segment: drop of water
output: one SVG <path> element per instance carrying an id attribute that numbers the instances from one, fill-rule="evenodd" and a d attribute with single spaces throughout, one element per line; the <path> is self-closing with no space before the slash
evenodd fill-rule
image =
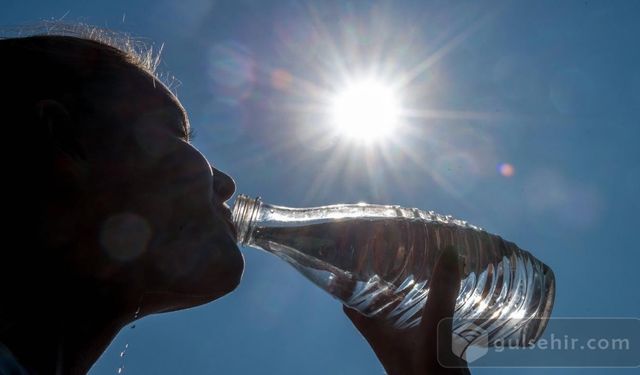
<path id="1" fill-rule="evenodd" d="M 129 346 L 129 343 L 127 342 L 124 347 L 124 349 L 120 352 L 121 364 L 119 368 L 117 370 L 117 374 L 121 374 L 124 372 L 125 362 L 124 364 L 126 354 Z M 138 318 L 141 309 L 141 305 L 140 304 L 134 314 L 133 321 L 135 322 Z M 136 325 L 134 322 L 130 327 L 131 330 L 135 329 Z"/>

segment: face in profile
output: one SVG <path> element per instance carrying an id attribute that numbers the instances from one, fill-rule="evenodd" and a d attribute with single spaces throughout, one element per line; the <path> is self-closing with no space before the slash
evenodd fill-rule
<path id="1" fill-rule="evenodd" d="M 225 203 L 235 191 L 234 181 L 229 176 L 212 167 L 205 157 L 189 142 L 189 124 L 183 108 L 173 94 L 152 76 L 133 66 L 117 69 L 117 78 L 106 87 L 98 85 L 85 91 L 93 93 L 82 111 L 73 112 L 62 102 L 40 102 L 40 114 L 55 128 L 71 128 L 73 142 L 60 142 L 61 146 L 54 156 L 57 182 L 73 193 L 49 201 L 47 221 L 48 241 L 53 248 L 68 247 L 64 266 L 81 279 L 91 279 L 116 291 L 123 304 L 140 305 L 143 313 L 173 310 L 205 303 L 232 291 L 238 284 L 243 270 L 243 259 L 238 249 L 229 210 Z"/>
<path id="2" fill-rule="evenodd" d="M 239 282 L 243 268 L 243 260 L 236 244 L 235 231 L 228 206 L 224 203 L 234 192 L 235 184 L 229 176 L 212 167 L 205 157 L 189 142 L 188 120 L 179 102 L 165 87 L 157 82 L 155 88 L 142 78 L 140 88 L 133 84 L 128 89 L 132 94 L 123 96 L 128 103 L 118 103 L 123 99 L 115 98 L 112 106 L 132 105 L 136 111 L 126 111 L 113 128 L 121 131 L 112 150 L 95 148 L 104 152 L 95 159 L 95 178 L 89 186 L 94 191 L 95 205 L 110 203 L 102 218 L 95 218 L 99 228 L 98 238 L 102 254 L 127 273 L 134 283 L 141 286 L 147 303 L 163 310 L 180 308 L 209 301 L 230 292 Z"/>
<path id="3" fill-rule="evenodd" d="M 37 373 L 86 373 L 120 328 L 136 317 L 203 304 L 227 294 L 237 287 L 243 272 L 243 258 L 236 245 L 236 237 L 226 202 L 236 189 L 232 178 L 214 168 L 190 142 L 188 118 L 175 96 L 148 71 L 149 66 L 132 54 L 83 37 L 46 35 L 21 38 L 0 39 L 0 70 L 5 73 L 0 98 L 0 110 L 5 131 L 3 149 L 5 153 L 4 212 L 6 217 L 5 244 L 0 253 L 0 349 L 8 347 L 21 364 Z"/>

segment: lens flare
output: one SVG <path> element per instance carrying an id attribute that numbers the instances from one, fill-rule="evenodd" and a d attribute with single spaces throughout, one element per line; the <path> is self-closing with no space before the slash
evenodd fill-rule
<path id="1" fill-rule="evenodd" d="M 508 163 L 502 163 L 498 165 L 498 170 L 501 175 L 505 177 L 511 177 L 515 174 L 515 170 L 514 166 Z"/>

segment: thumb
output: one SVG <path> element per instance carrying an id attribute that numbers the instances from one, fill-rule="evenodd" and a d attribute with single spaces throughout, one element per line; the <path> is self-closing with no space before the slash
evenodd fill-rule
<path id="1" fill-rule="evenodd" d="M 459 291 L 460 278 L 460 264 L 457 250 L 454 247 L 450 246 L 444 249 L 437 261 L 430 281 L 428 298 L 423 313 L 423 322 L 429 323 L 433 322 L 437 324 L 439 320 L 452 316 L 454 311 L 456 299 Z"/>
<path id="2" fill-rule="evenodd" d="M 460 283 L 460 265 L 457 250 L 451 246 L 444 249 L 436 264 L 430 283 L 428 298 L 423 313 L 421 326 L 423 336 L 426 340 L 425 345 L 426 353 L 432 354 L 436 354 L 438 350 L 442 351 L 451 352 L 451 347 L 452 319 L 447 319 L 452 317 L 454 312 L 456 300 L 459 291 Z"/>

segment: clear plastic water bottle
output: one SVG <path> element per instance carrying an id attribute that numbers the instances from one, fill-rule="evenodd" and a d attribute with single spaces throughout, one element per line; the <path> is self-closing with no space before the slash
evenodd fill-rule
<path id="1" fill-rule="evenodd" d="M 363 204 L 347 204 L 308 208 L 290 208 L 265 204 L 258 198 L 254 199 L 240 195 L 234 204 L 232 216 L 238 232 L 239 244 L 264 250 L 285 260 L 309 279 L 348 306 L 368 316 L 381 315 L 392 321 L 397 328 L 407 328 L 419 324 L 422 310 L 429 295 L 429 283 L 435 264 L 443 248 L 454 246 L 464 263 L 460 291 L 456 303 L 453 324 L 454 334 L 462 334 L 472 325 L 488 335 L 487 345 L 491 346 L 497 339 L 524 346 L 534 342 L 542 334 L 553 305 L 555 290 L 554 275 L 550 268 L 516 245 L 466 222 L 431 212 L 401 207 Z"/>

